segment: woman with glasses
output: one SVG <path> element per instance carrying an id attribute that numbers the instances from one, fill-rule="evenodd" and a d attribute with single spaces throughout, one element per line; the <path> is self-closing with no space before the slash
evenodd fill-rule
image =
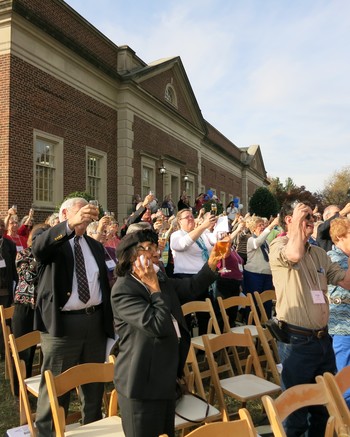
<path id="1" fill-rule="evenodd" d="M 115 325 L 120 339 L 116 362 L 114 382 L 117 390 L 125 437 L 154 437 L 164 433 L 170 437 L 174 437 L 176 378 L 182 376 L 184 366 L 190 343 L 190 336 L 180 306 L 187 301 L 198 299 L 200 295 L 200 290 L 206 289 L 217 277 L 216 266 L 221 257 L 214 249 L 198 275 L 184 279 L 169 278 L 158 270 L 152 262 L 157 254 L 158 235 L 151 230 L 147 229 L 128 234 L 123 238 L 116 250 L 118 261 L 116 272 L 118 278 L 112 290 L 111 299 Z"/>
<path id="2" fill-rule="evenodd" d="M 179 229 L 171 234 L 170 241 L 170 246 L 172 253 L 174 265 L 174 277 L 181 278 L 186 278 L 191 277 L 199 272 L 208 259 L 216 240 L 214 236 L 210 231 L 215 225 L 217 218 L 209 213 L 205 216 L 202 222 L 197 226 L 191 209 L 187 208 L 178 212 L 176 217 Z M 202 313 L 197 316 L 198 322 L 199 335 L 206 333 L 208 320 L 208 314 Z M 205 290 L 207 294 L 203 294 L 203 300 L 209 296 L 208 290 Z M 189 325 L 192 320 L 188 320 Z"/>

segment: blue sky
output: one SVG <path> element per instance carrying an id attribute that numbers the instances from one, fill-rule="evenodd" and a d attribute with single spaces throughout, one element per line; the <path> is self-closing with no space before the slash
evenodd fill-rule
<path id="1" fill-rule="evenodd" d="M 240 148 L 255 144 L 260 144 L 267 174 L 283 181 L 290 176 L 297 185 L 305 185 L 309 191 L 322 190 L 334 172 L 350 165 L 350 24 L 350 1 L 345 0 L 124 0 L 68 0 L 67 3 L 117 45 L 129 45 L 143 61 L 148 63 L 161 58 L 180 56 L 204 118 Z"/>

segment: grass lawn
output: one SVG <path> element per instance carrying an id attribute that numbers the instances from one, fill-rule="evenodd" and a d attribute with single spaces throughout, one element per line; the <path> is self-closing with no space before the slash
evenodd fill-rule
<path id="1" fill-rule="evenodd" d="M 11 393 L 9 381 L 5 380 L 4 369 L 4 361 L 1 361 L 0 364 L 0 436 L 2 437 L 6 435 L 6 431 L 11 428 L 19 426 L 19 403 L 18 399 L 14 398 Z"/>

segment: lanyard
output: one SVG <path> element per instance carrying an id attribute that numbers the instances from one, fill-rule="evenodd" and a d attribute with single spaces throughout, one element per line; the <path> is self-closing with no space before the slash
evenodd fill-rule
<path id="1" fill-rule="evenodd" d="M 302 269 L 306 280 L 308 285 L 310 289 L 310 291 L 314 289 L 313 288 L 311 285 L 311 283 L 312 282 L 314 282 L 312 278 L 311 273 L 310 271 L 305 269 L 303 265 L 303 261 L 304 263 L 303 259 L 300 263 Z M 313 260 L 310 254 L 308 252 L 307 254 L 310 258 L 314 268 L 315 274 L 316 272 L 316 277 L 318 288 L 318 290 L 321 290 L 321 286 L 317 272 L 317 269 Z M 309 279 L 310 277 L 311 282 L 310 282 Z"/>

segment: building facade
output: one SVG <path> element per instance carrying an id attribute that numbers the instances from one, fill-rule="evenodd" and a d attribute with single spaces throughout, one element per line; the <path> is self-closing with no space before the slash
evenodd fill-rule
<path id="1" fill-rule="evenodd" d="M 116 46 L 62 0 L 0 0 L 0 149 L 1 153 L 0 180 L 2 191 L 0 198 L 0 215 L 4 216 L 11 204 L 18 204 L 20 217 L 33 205 L 39 218 L 43 219 L 54 210 L 70 192 L 86 191 L 99 200 L 104 209 L 117 212 L 120 219 L 130 213 L 133 195 L 145 195 L 152 189 L 159 200 L 171 192 L 175 204 L 184 190 L 189 194 L 192 204 L 199 192 L 213 191 L 225 205 L 234 197 L 239 197 L 245 207 L 257 187 L 268 184 L 260 147 L 238 148 L 203 118 L 180 57 L 167 58 L 148 64 L 141 60 L 129 46 Z"/>

